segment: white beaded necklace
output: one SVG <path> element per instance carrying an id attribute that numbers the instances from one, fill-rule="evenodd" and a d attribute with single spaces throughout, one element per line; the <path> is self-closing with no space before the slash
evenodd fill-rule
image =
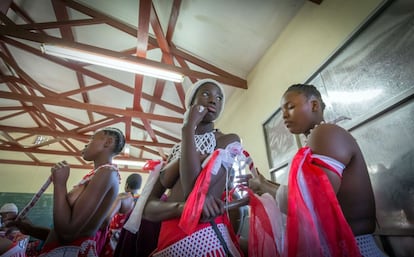
<path id="1" fill-rule="evenodd" d="M 196 148 L 199 153 L 203 154 L 209 154 L 213 152 L 216 146 L 216 141 L 215 137 L 214 130 L 213 131 L 203 134 L 193 136 L 195 137 Z"/>
<path id="2" fill-rule="evenodd" d="M 308 143 L 308 139 L 314 129 L 316 129 L 319 125 L 327 123 L 325 121 L 321 121 L 321 122 L 314 125 L 313 128 L 312 127 L 309 131 L 309 133 L 305 138 L 305 145 L 309 144 Z"/>
<path id="3" fill-rule="evenodd" d="M 199 134 L 194 135 L 196 150 L 200 153 L 204 155 L 207 154 L 211 154 L 214 150 L 216 146 L 215 130 L 202 134 L 197 135 Z M 177 143 L 173 148 L 171 152 L 169 160 L 171 161 L 175 159 L 180 158 L 181 154 L 181 143 Z"/>

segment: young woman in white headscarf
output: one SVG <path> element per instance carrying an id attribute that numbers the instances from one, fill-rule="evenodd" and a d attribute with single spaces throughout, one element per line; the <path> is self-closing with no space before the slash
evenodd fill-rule
<path id="1" fill-rule="evenodd" d="M 223 110 L 225 97 L 222 86 L 216 81 L 209 79 L 197 81 L 191 88 L 186 95 L 187 110 L 182 127 L 182 141 L 173 147 L 166 165 L 164 165 L 147 201 L 143 215 L 147 219 L 154 221 L 162 221 L 161 229 L 157 248 L 152 256 L 243 256 L 228 216 L 228 200 L 225 196 L 229 196 L 228 185 L 232 165 L 235 157 L 241 154 L 242 150 L 239 136 L 235 134 L 226 134 L 215 128 L 214 123 Z M 158 201 L 168 188 L 169 192 L 168 199 L 164 201 Z M 242 200 L 235 207 L 246 204 L 248 200 Z"/>

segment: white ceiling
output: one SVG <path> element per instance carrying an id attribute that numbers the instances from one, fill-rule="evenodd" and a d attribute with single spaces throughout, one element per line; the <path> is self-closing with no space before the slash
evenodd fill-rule
<path id="1" fill-rule="evenodd" d="M 79 156 L 82 148 L 91 133 L 100 127 L 115 126 L 125 131 L 131 150 L 131 155 L 119 157 L 141 160 L 165 157 L 169 148 L 180 139 L 180 125 L 185 109 L 183 105 L 184 93 L 191 82 L 201 78 L 212 77 L 224 83 L 228 99 L 234 90 L 247 90 L 246 77 L 306 0 L 220 0 L 202 1 L 178 0 L 140 1 L 124 0 L 120 1 L 104 0 L 2 0 L 0 4 L 1 15 L 0 38 L 0 77 L 0 163 L 47 166 L 64 156 L 77 167 L 81 168 L 89 166 Z M 173 83 L 91 65 L 87 65 L 45 55 L 40 52 L 40 45 L 47 42 L 71 45 L 96 51 L 125 56 L 138 53 L 142 58 L 155 61 L 155 65 L 165 63 L 189 77 L 182 83 Z M 33 145 L 34 137 L 44 135 L 49 140 L 41 145 Z M 136 58 L 138 63 L 143 59 Z M 123 167 L 128 170 L 134 167 Z"/>

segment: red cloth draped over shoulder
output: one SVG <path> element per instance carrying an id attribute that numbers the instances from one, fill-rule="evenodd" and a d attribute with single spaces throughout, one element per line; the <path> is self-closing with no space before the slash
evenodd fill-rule
<path id="1" fill-rule="evenodd" d="M 343 214 L 335 193 L 330 182 L 321 166 L 331 170 L 335 169 L 321 160 L 312 158 L 312 153 L 309 147 L 302 147 L 296 154 L 292 162 L 289 175 L 288 188 L 288 197 L 287 238 L 287 250 L 288 256 L 323 256 L 321 252 L 329 253 L 329 256 L 360 256 L 360 254 L 354 235 Z"/>
<path id="2" fill-rule="evenodd" d="M 186 201 L 182 215 L 179 223 L 179 227 L 188 235 L 194 232 L 200 219 L 204 202 L 210 185 L 211 175 L 211 171 L 217 158 L 219 154 L 219 150 L 215 150 L 212 155 L 206 166 L 202 169 L 197 179 L 193 189 Z"/>

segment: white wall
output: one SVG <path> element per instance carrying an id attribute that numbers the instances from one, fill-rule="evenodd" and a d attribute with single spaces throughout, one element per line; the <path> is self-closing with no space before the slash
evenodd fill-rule
<path id="1" fill-rule="evenodd" d="M 280 99 L 286 88 L 292 84 L 305 82 L 324 62 L 377 7 L 383 1 L 379 0 L 324 0 L 320 6 L 309 1 L 308 0 L 279 38 L 271 47 L 248 76 L 248 90 L 239 90 L 226 102 L 226 109 L 223 115 L 217 123 L 217 127 L 224 132 L 235 132 L 241 136 L 245 148 L 252 156 L 255 164 L 264 175 L 270 178 L 269 169 L 262 125 L 279 106 Z"/>

